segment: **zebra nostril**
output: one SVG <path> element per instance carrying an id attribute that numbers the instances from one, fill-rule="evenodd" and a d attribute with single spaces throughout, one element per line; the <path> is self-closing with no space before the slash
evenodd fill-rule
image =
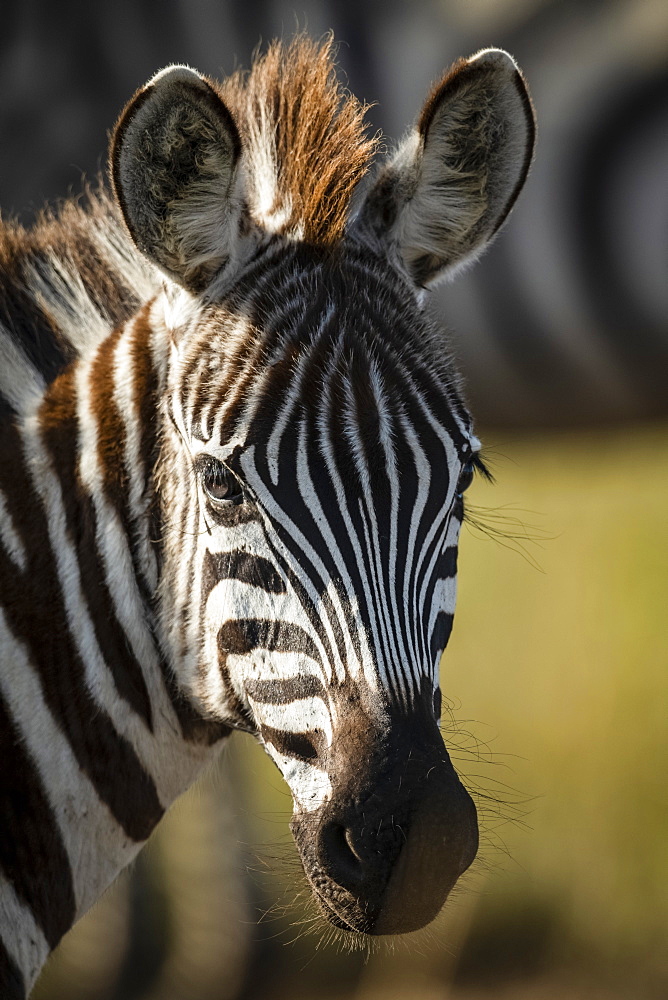
<path id="1" fill-rule="evenodd" d="M 363 860 L 356 848 L 352 832 L 342 824 L 333 821 L 326 824 L 322 829 L 320 835 L 321 858 L 330 877 L 345 889 L 356 889 L 363 880 L 365 874 Z"/>

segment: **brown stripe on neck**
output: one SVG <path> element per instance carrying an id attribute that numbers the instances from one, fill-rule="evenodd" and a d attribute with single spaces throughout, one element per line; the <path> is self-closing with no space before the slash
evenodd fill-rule
<path id="1" fill-rule="evenodd" d="M 115 400 L 115 351 L 122 336 L 133 336 L 135 324 L 131 328 L 119 327 L 98 347 L 88 375 L 91 414 L 95 422 L 97 450 L 96 459 L 102 476 L 103 488 L 106 499 L 116 510 L 123 528 L 137 584 L 146 602 L 152 599 L 146 572 L 141 560 L 137 542 L 147 525 L 138 522 L 129 500 L 133 474 L 142 478 L 142 493 L 149 488 L 147 480 L 155 460 L 154 449 L 148 454 L 143 451 L 140 468 L 129 470 L 125 423 Z M 155 373 L 151 365 L 147 370 L 144 364 L 140 370 L 135 369 L 136 360 L 146 358 L 141 349 L 137 350 L 134 343 L 126 378 L 132 379 L 134 412 L 129 416 L 143 428 L 149 427 L 154 440 L 156 432 L 156 415 L 152 408 L 155 404 Z M 147 398 L 140 416 L 142 397 Z M 148 375 L 149 385 L 144 384 Z"/>
<path id="2" fill-rule="evenodd" d="M 21 734 L 16 727 L 4 699 L 0 695 L 0 812 L 2 832 L 0 839 L 0 867 L 21 902 L 28 906 L 52 950 L 75 921 L 76 907 L 71 866 L 58 826 L 39 774 L 24 746 Z M 11 960 L 0 943 L 0 996 L 23 996 L 23 992 L 16 992 L 16 968 L 14 972 L 15 985 L 14 994 L 9 988 L 12 978 Z"/>
<path id="3" fill-rule="evenodd" d="M 70 539 L 77 552 L 83 593 L 87 602 L 99 647 L 119 694 L 152 730 L 153 726 L 150 698 L 141 666 L 133 654 L 124 631 L 116 616 L 97 539 L 99 524 L 92 499 L 81 483 L 78 473 L 78 453 L 79 425 L 76 413 L 74 370 L 69 370 L 50 386 L 40 414 L 44 439 L 53 459 L 53 464 L 61 483 L 64 507 Z"/>
<path id="4" fill-rule="evenodd" d="M 5 423 L 0 430 L 0 484 L 6 496 L 15 528 L 25 544 L 28 563 L 25 574 L 18 580 L 16 566 L 0 551 L 0 601 L 13 634 L 24 643 L 40 681 L 45 701 L 58 727 L 68 740 L 77 762 L 126 834 L 134 841 L 145 841 L 164 812 L 153 781 L 145 771 L 128 740 L 116 731 L 109 716 L 91 696 L 86 681 L 84 667 L 71 633 L 53 551 L 50 544 L 46 514 L 24 464 L 22 442 L 14 425 Z M 51 452 L 56 472 L 60 473 L 66 514 L 74 532 L 72 544 L 82 545 L 84 526 L 78 522 L 81 511 L 73 494 L 72 449 L 65 439 L 67 427 L 72 432 L 71 374 L 66 373 L 54 383 L 54 394 L 45 402 L 48 418 L 44 423 L 45 437 L 55 436 Z"/>

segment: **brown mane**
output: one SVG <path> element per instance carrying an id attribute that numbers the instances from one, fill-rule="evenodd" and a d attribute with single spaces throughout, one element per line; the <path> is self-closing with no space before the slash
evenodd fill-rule
<path id="1" fill-rule="evenodd" d="M 236 119 L 246 151 L 249 210 L 256 220 L 276 232 L 283 232 L 312 243 L 332 244 L 343 236 L 353 189 L 368 169 L 378 141 L 366 136 L 365 107 L 343 89 L 336 77 L 332 36 L 318 44 L 301 35 L 289 44 L 274 42 L 263 56 L 256 59 L 249 74 L 239 71 L 221 83 L 212 82 Z M 20 373 L 29 369 L 48 382 L 88 344 L 95 344 L 159 289 L 161 277 L 129 241 L 118 208 L 102 184 L 77 199 L 69 199 L 40 213 L 31 229 L 0 218 L 0 392 L 13 399 L 24 392 Z"/>
<path id="2" fill-rule="evenodd" d="M 368 138 L 364 117 L 367 107 L 343 89 L 336 76 L 333 39 L 330 34 L 319 44 L 302 35 L 287 44 L 274 41 L 265 54 L 255 59 L 250 73 L 238 71 L 216 87 L 235 117 L 248 152 L 251 171 L 251 210 L 261 223 L 268 207 L 277 222 L 276 230 L 297 233 L 307 242 L 332 244 L 343 235 L 353 190 L 367 171 L 378 144 L 377 138 Z M 259 204 L 258 191 L 267 184 L 275 186 L 272 206 Z M 266 176 L 268 164 L 273 164 L 273 177 Z"/>

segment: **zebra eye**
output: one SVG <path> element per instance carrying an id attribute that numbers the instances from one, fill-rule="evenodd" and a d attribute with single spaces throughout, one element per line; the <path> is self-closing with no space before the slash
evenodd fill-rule
<path id="1" fill-rule="evenodd" d="M 461 497 L 464 492 L 469 488 L 474 478 L 476 465 L 472 459 L 464 464 L 461 470 L 457 487 L 457 495 Z"/>
<path id="2" fill-rule="evenodd" d="M 203 489 L 210 499 L 217 502 L 223 502 L 238 501 L 243 495 L 243 490 L 241 484 L 234 474 L 220 461 L 209 457 L 203 462 L 200 472 Z"/>

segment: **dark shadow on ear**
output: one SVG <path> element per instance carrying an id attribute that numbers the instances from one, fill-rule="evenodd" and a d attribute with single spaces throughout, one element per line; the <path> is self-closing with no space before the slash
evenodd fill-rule
<path id="1" fill-rule="evenodd" d="M 242 146 L 237 127 L 229 110 L 208 82 L 196 72 L 181 65 L 162 70 L 132 98 L 122 113 L 113 132 L 110 151 L 110 165 L 113 187 L 131 236 L 138 248 L 169 276 L 193 292 L 200 292 L 230 257 L 235 227 L 232 223 L 238 207 L 233 188 Z"/>
<path id="2" fill-rule="evenodd" d="M 356 225 L 397 249 L 403 263 L 417 285 L 423 286 L 448 276 L 477 257 L 503 225 L 527 177 L 535 143 L 535 123 L 531 102 L 523 76 L 510 56 L 501 50 L 490 49 L 455 64 L 434 87 L 422 110 L 416 127 L 381 171 L 368 194 Z"/>

